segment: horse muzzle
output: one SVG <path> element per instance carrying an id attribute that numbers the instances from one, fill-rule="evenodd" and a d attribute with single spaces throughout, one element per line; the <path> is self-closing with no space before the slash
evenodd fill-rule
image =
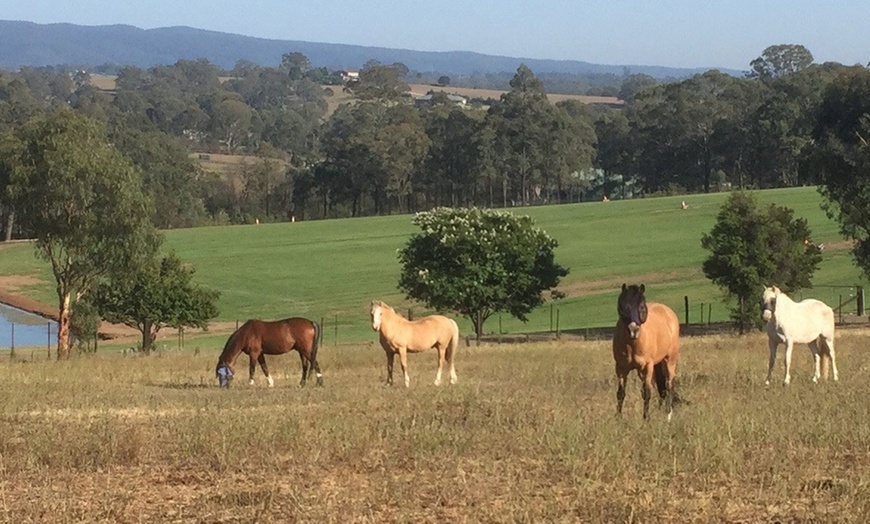
<path id="1" fill-rule="evenodd" d="M 227 366 L 223 365 L 216 370 L 216 374 L 221 388 L 229 388 L 233 377 L 233 373 L 231 369 Z"/>
<path id="2" fill-rule="evenodd" d="M 771 310 L 769 309 L 764 309 L 762 313 L 762 319 L 769 322 L 772 318 L 773 314 Z"/>
<path id="3" fill-rule="evenodd" d="M 628 326 L 628 330 L 630 335 L 630 338 L 633 340 L 637 339 L 641 325 L 635 322 L 631 322 Z"/>

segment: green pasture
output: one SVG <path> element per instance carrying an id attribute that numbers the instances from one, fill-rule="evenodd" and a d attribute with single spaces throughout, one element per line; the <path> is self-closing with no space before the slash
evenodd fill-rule
<path id="1" fill-rule="evenodd" d="M 359 343 L 373 340 L 368 320 L 368 302 L 381 298 L 405 313 L 412 307 L 415 315 L 426 313 L 423 307 L 405 299 L 396 287 L 399 270 L 396 252 L 415 230 L 409 215 L 205 228 L 165 231 L 165 247 L 196 267 L 198 281 L 221 291 L 219 321 L 243 321 L 249 318 L 279 318 L 298 315 L 324 321 L 325 343 Z M 557 312 L 562 331 L 610 325 L 614 322 L 614 302 L 621 282 L 645 282 L 649 299 L 667 303 L 684 317 L 684 295 L 690 299 L 690 322 L 700 322 L 700 303 L 712 304 L 712 321 L 725 320 L 729 314 L 721 291 L 704 277 L 700 266 L 707 253 L 700 246 L 701 235 L 711 229 L 726 193 L 537 207 L 513 210 L 534 217 L 536 224 L 560 242 L 555 254 L 559 263 L 571 269 L 562 286 L 568 297 L 537 309 L 525 324 L 506 315 L 492 317 L 486 324 L 486 332 L 518 333 L 549 330 Z M 865 282 L 840 237 L 835 223 L 826 217 L 820 206 L 821 198 L 814 187 L 757 191 L 759 201 L 787 206 L 809 221 L 815 242 L 829 245 L 814 279 L 814 289 L 803 292 L 836 306 L 843 291 L 829 286 L 851 286 Z M 56 301 L 47 264 L 33 258 L 31 246 L 24 244 L 0 249 L 0 275 L 25 275 L 39 278 L 40 284 L 23 287 L 26 294 L 52 305 Z M 461 325 L 464 334 L 471 333 L 470 323 L 463 319 Z M 680 209 L 680 200 L 686 201 L 689 209 Z"/>

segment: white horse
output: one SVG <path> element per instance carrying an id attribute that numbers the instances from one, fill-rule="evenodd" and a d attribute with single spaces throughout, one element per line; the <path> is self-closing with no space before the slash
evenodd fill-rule
<path id="1" fill-rule="evenodd" d="M 834 311 L 820 300 L 808 299 L 796 303 L 776 287 L 766 287 L 762 296 L 763 319 L 767 321 L 767 331 L 769 339 L 769 366 L 766 384 L 770 384 L 778 344 L 783 341 L 786 348 L 784 385 L 788 385 L 791 379 L 790 372 L 792 350 L 794 343 L 807 343 L 812 354 L 814 362 L 813 382 L 816 383 L 821 377 L 820 365 L 822 356 L 829 358 L 834 381 L 838 381 L 838 372 L 835 359 L 834 338 Z"/>

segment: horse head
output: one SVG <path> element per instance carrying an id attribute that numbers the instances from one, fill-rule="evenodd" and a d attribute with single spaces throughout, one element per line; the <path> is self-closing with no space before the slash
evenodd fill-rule
<path id="1" fill-rule="evenodd" d="M 645 288 L 644 284 L 628 286 L 624 283 L 618 299 L 617 307 L 619 318 L 627 325 L 631 339 L 636 339 L 642 324 L 646 322 L 648 313 L 646 301 L 644 296 Z"/>
<path id="2" fill-rule="evenodd" d="M 777 297 L 781 294 L 781 290 L 777 286 L 765 287 L 762 296 L 762 319 L 769 322 L 772 318 L 775 311 Z"/>
<path id="3" fill-rule="evenodd" d="M 382 302 L 374 299 L 371 303 L 371 307 L 370 311 L 372 322 L 372 327 L 374 331 L 378 331 L 380 329 L 383 311 L 388 306 Z"/>
<path id="4" fill-rule="evenodd" d="M 216 377 L 218 378 L 220 387 L 225 388 L 229 387 L 232 381 L 234 372 L 227 362 L 219 361 L 216 370 Z"/>

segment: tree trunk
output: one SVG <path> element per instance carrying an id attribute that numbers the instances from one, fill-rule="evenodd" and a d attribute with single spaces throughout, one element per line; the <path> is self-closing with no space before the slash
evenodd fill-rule
<path id="1" fill-rule="evenodd" d="M 151 332 L 152 324 L 149 320 L 145 320 L 142 327 L 142 351 L 145 355 L 149 355 L 150 353 L 154 337 Z"/>
<path id="2" fill-rule="evenodd" d="M 12 240 L 12 234 L 14 223 L 15 214 L 14 210 L 10 210 L 7 221 L 6 228 L 5 240 L 8 241 Z"/>
<path id="3" fill-rule="evenodd" d="M 71 296 L 69 292 L 65 292 L 60 301 L 58 328 L 57 351 L 57 360 L 69 358 L 70 351 L 69 342 L 70 323 L 71 311 Z"/>

